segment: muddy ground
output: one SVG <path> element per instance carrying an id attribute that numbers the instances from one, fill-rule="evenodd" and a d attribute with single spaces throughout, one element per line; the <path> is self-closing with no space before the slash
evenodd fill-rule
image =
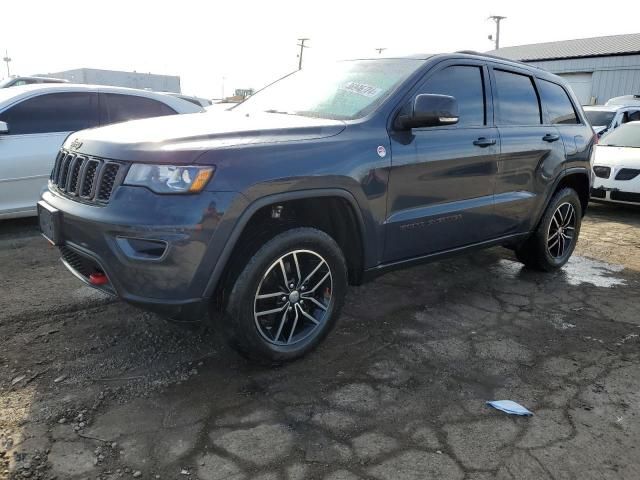
<path id="1" fill-rule="evenodd" d="M 390 274 L 350 291 L 340 324 L 315 354 L 276 370 L 253 366 L 228 349 L 215 332 L 186 332 L 153 315 L 105 297 L 81 284 L 59 263 L 57 253 L 38 236 L 34 220 L 0 221 L 0 478 L 85 479 L 151 478 L 172 479 L 468 479 L 640 479 L 640 210 L 594 205 L 586 218 L 576 256 L 557 274 L 542 274 L 522 269 L 508 250 L 499 248 Z M 512 398 L 535 412 L 532 418 L 511 417 L 484 406 L 486 400 Z"/>

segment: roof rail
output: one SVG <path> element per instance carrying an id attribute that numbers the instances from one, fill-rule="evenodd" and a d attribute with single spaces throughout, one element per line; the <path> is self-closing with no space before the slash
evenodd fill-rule
<path id="1" fill-rule="evenodd" d="M 453 53 L 473 55 L 495 59 L 509 62 L 526 66 L 530 68 L 542 69 L 538 66 L 519 61 L 507 58 L 492 54 L 474 51 L 475 50 L 461 50 Z"/>

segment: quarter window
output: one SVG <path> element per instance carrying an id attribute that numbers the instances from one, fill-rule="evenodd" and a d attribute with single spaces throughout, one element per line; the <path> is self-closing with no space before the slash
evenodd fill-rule
<path id="1" fill-rule="evenodd" d="M 572 103 L 564 89 L 559 85 L 540 79 L 539 84 L 541 97 L 549 115 L 549 120 L 551 124 L 578 124 L 580 122 L 576 114 Z"/>
<path id="2" fill-rule="evenodd" d="M 450 66 L 436 73 L 426 81 L 420 89 L 419 93 L 448 95 L 456 98 L 459 110 L 459 126 L 480 126 L 485 124 L 484 82 L 481 67 L 471 66 Z"/>
<path id="3" fill-rule="evenodd" d="M 497 112 L 498 124 L 503 125 L 537 125 L 541 124 L 541 118 L 538 97 L 531 77 L 525 75 L 499 70 L 494 70 L 497 94 Z"/>
<path id="4" fill-rule="evenodd" d="M 105 116 L 103 113 L 103 123 L 114 123 L 137 119 L 163 116 L 176 114 L 176 112 L 165 104 L 155 100 L 139 96 L 116 94 L 102 94 L 106 108 Z"/>
<path id="5" fill-rule="evenodd" d="M 71 132 L 91 127 L 97 124 L 96 118 L 97 116 L 91 102 L 92 94 L 88 93 L 78 93 L 67 92 L 41 95 L 27 99 L 0 114 L 0 120 L 4 121 L 9 125 L 10 134 L 30 134 L 60 132 Z"/>

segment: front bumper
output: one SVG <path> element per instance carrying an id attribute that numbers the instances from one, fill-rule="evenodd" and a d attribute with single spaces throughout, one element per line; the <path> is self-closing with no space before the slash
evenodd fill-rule
<path id="1" fill-rule="evenodd" d="M 625 180 L 616 179 L 622 167 L 612 167 L 608 178 L 604 178 L 595 176 L 593 186 L 591 192 L 591 199 L 595 201 L 604 202 L 609 202 L 636 205 L 640 205 L 640 174 L 631 179 Z M 601 165 L 593 165 L 596 167 Z"/>
<path id="2" fill-rule="evenodd" d="M 119 186 L 107 205 L 93 205 L 82 203 L 50 191 L 43 193 L 42 201 L 60 212 L 59 229 L 59 240 L 63 263 L 75 275 L 87 284 L 139 306 L 177 319 L 194 319 L 206 314 L 209 303 L 204 291 L 217 260 L 216 247 L 225 243 L 220 237 L 219 227 L 229 206 L 239 195 L 234 192 L 202 192 L 196 195 L 157 195 L 144 188 Z M 107 281 L 98 285 L 93 282 L 92 274 L 106 276 Z"/>

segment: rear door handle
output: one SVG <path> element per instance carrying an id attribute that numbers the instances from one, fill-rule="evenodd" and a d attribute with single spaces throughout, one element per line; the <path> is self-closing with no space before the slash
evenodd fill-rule
<path id="1" fill-rule="evenodd" d="M 482 147 L 482 148 L 497 144 L 495 139 L 490 139 L 485 137 L 481 137 L 476 140 L 472 143 L 476 146 Z"/>
<path id="2" fill-rule="evenodd" d="M 560 139 L 560 136 L 557 134 L 546 134 L 542 139 L 547 142 L 554 142 Z"/>

